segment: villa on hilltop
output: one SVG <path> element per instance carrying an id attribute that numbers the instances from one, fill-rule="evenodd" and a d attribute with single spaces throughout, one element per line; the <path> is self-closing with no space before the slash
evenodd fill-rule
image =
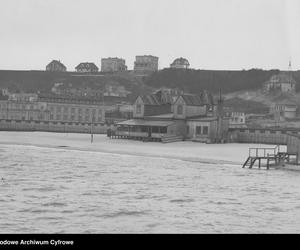
<path id="1" fill-rule="evenodd" d="M 46 67 L 46 71 L 57 72 L 66 72 L 67 69 L 65 65 L 58 60 L 54 60 L 50 62 Z"/>
<path id="2" fill-rule="evenodd" d="M 188 60 L 184 58 L 180 57 L 180 58 L 175 59 L 171 65 L 170 66 L 171 68 L 182 69 L 188 69 L 190 65 Z"/>
<path id="3" fill-rule="evenodd" d="M 146 73 L 158 71 L 158 62 L 159 58 L 155 56 L 149 55 L 146 55 L 142 56 L 136 56 L 136 59 L 134 63 L 134 71 L 140 73 Z"/>
<path id="4" fill-rule="evenodd" d="M 295 93 L 296 91 L 296 82 L 290 73 L 286 73 L 282 72 L 280 73 L 272 76 L 269 81 L 265 82 L 263 86 L 264 92 L 268 94 L 271 93 L 277 92 L 290 93 Z"/>
<path id="5" fill-rule="evenodd" d="M 86 73 L 91 73 L 98 72 L 99 68 L 93 63 L 85 62 L 86 63 L 81 63 L 75 68 L 77 72 Z"/>
<path id="6" fill-rule="evenodd" d="M 127 67 L 124 59 L 115 57 L 116 58 L 102 58 L 101 61 L 101 71 L 104 72 L 113 72 L 126 71 L 127 69 Z"/>

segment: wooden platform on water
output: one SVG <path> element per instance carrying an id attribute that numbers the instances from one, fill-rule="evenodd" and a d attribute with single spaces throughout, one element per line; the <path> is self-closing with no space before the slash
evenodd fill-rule
<path id="1" fill-rule="evenodd" d="M 270 169 L 271 166 L 277 166 L 281 164 L 287 163 L 291 163 L 293 159 L 292 158 L 294 155 L 297 159 L 297 154 L 291 153 L 289 153 L 285 151 L 281 151 L 280 149 L 280 145 L 278 145 L 274 148 L 249 148 L 249 155 L 243 166 L 244 169 L 247 165 L 251 170 L 255 165 L 255 163 L 258 163 L 258 168 L 265 167 L 267 168 L 265 169 Z M 296 163 L 296 158 L 295 161 Z"/>

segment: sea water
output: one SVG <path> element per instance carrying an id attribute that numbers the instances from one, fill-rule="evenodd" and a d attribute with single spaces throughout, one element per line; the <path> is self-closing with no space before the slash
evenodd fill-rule
<path id="1" fill-rule="evenodd" d="M 243 169 L 238 165 L 192 161 L 157 157 L 82 151 L 63 148 L 47 148 L 17 145 L 0 145 L 0 233 L 300 233 L 300 171 Z"/>

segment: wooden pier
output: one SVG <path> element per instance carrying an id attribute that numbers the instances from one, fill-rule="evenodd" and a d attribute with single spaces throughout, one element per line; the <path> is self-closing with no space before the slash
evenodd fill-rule
<path id="1" fill-rule="evenodd" d="M 281 149 L 280 145 L 278 145 L 274 148 L 249 148 L 249 155 L 243 166 L 244 169 L 247 165 L 251 170 L 255 165 L 255 163 L 258 163 L 258 168 L 265 167 L 269 170 L 271 166 L 278 166 L 278 165 L 291 162 L 291 157 L 294 156 L 297 158 L 297 154 L 295 153 L 289 153 L 285 151 L 281 151 Z M 265 163 L 264 165 L 262 164 Z"/>

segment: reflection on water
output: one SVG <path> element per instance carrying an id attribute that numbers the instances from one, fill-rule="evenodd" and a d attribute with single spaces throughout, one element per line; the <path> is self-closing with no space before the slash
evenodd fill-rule
<path id="1" fill-rule="evenodd" d="M 51 149 L 28 146 L 0 146 L 0 233 L 242 233 L 276 233 L 300 232 L 300 172 L 283 170 L 255 170 L 243 169 L 238 165 L 200 163 L 162 158 L 123 155 L 62 149 Z"/>

